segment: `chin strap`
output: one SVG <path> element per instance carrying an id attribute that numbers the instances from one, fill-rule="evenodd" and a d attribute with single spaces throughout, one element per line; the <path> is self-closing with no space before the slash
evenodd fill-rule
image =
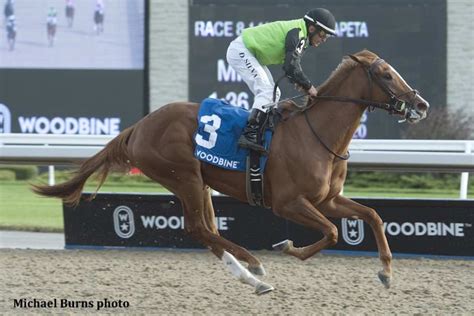
<path id="1" fill-rule="evenodd" d="M 309 46 L 312 46 L 312 41 L 311 41 L 314 36 L 318 34 L 318 31 L 313 31 L 315 32 L 308 32 L 308 36 Z"/>

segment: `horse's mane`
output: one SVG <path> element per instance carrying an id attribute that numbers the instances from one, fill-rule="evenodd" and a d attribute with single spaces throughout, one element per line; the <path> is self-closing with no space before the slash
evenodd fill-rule
<path id="1" fill-rule="evenodd" d="M 342 60 L 326 81 L 318 87 L 318 95 L 330 95 L 331 91 L 335 88 L 339 86 L 342 81 L 347 78 L 348 74 L 359 64 L 348 56 L 344 56 Z M 306 96 L 302 104 L 306 104 L 305 108 L 293 101 L 286 101 L 282 103 L 279 107 L 283 110 L 291 111 L 305 109 L 310 107 L 312 99 Z M 352 55 L 357 57 L 362 60 L 366 60 L 369 62 L 379 57 L 376 54 L 366 49 L 358 52 Z"/>
<path id="2" fill-rule="evenodd" d="M 348 75 L 348 74 L 359 64 L 347 56 L 344 56 L 340 63 L 325 82 L 318 87 L 318 95 L 329 95 L 330 91 L 334 88 L 339 86 L 340 84 Z M 363 50 L 352 55 L 360 58 L 372 60 L 378 57 L 377 55 L 368 50 Z"/>

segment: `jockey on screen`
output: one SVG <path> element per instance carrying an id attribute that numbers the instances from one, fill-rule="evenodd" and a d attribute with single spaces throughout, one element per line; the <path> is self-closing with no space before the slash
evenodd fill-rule
<path id="1" fill-rule="evenodd" d="M 16 36 L 16 26 L 15 17 L 14 15 L 10 15 L 7 20 L 6 24 L 7 38 L 9 41 L 14 40 Z"/>
<path id="2" fill-rule="evenodd" d="M 66 0 L 66 5 L 65 9 L 66 17 L 68 22 L 68 26 L 71 27 L 73 22 L 74 13 L 75 7 L 74 9 L 74 4 L 73 0 Z"/>
<path id="3" fill-rule="evenodd" d="M 316 47 L 325 42 L 328 36 L 335 35 L 335 19 L 331 12 L 322 8 L 309 10 L 303 18 L 294 20 L 273 22 L 245 29 L 240 36 L 230 43 L 227 52 L 227 60 L 229 64 L 242 78 L 255 96 L 253 105 L 247 124 L 239 141 L 239 145 L 244 148 L 249 148 L 261 152 L 266 152 L 263 146 L 257 144 L 257 132 L 264 120 L 266 109 L 262 106 L 273 102 L 273 95 L 274 81 L 267 65 L 278 64 L 283 64 L 283 70 L 288 78 L 298 89 L 306 91 L 311 98 L 317 96 L 317 91 L 302 70 L 300 63 L 304 50 L 310 45 Z M 275 101 L 279 101 L 280 93 L 278 88 Z"/>
<path id="4" fill-rule="evenodd" d="M 4 14 L 5 18 L 7 18 L 12 15 L 14 15 L 14 5 L 13 0 L 7 0 L 5 3 L 4 10 Z"/>
<path id="5" fill-rule="evenodd" d="M 14 15 L 10 15 L 7 20 L 6 25 L 7 33 L 10 34 L 16 32 L 15 17 Z"/>
<path id="6" fill-rule="evenodd" d="M 56 31 L 58 21 L 57 16 L 57 12 L 55 8 L 54 7 L 50 7 L 48 12 L 46 21 L 47 29 L 47 36 L 50 48 L 51 47 L 52 47 L 54 42 Z"/>
<path id="7" fill-rule="evenodd" d="M 54 7 L 50 7 L 47 15 L 47 19 L 46 21 L 48 25 L 56 25 L 57 23 L 57 12 L 55 8 Z"/>

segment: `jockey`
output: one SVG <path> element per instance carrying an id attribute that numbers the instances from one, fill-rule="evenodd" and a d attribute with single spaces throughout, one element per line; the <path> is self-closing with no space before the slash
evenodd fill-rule
<path id="1" fill-rule="evenodd" d="M 57 23 L 57 12 L 55 8 L 54 7 L 50 7 L 47 16 L 47 21 L 46 21 L 48 25 L 56 25 Z"/>
<path id="2" fill-rule="evenodd" d="M 70 8 L 70 9 L 74 8 L 74 4 L 73 0 L 66 0 L 66 8 Z"/>
<path id="3" fill-rule="evenodd" d="M 265 119 L 266 111 L 265 105 L 273 102 L 274 81 L 267 65 L 278 64 L 283 64 L 283 69 L 287 77 L 298 89 L 306 91 L 311 98 L 317 96 L 317 90 L 302 70 L 300 63 L 304 50 L 310 45 L 316 47 L 326 41 L 327 37 L 335 35 L 335 19 L 331 12 L 321 7 L 308 11 L 303 18 L 286 21 L 277 21 L 249 28 L 244 29 L 241 35 L 231 42 L 227 51 L 227 60 L 229 64 L 242 78 L 255 96 L 251 112 L 246 126 L 239 140 L 239 145 L 244 148 L 248 148 L 265 153 L 265 148 L 257 143 L 257 132 Z M 280 92 L 278 88 L 275 102 L 280 99 Z"/>
<path id="4" fill-rule="evenodd" d="M 14 6 L 13 0 L 7 0 L 4 7 L 4 15 L 7 20 L 10 16 L 14 15 L 14 9 L 13 4 Z"/>
<path id="5" fill-rule="evenodd" d="M 6 27 L 8 38 L 11 38 L 15 36 L 16 30 L 15 15 L 10 15 L 7 20 Z"/>
<path id="6" fill-rule="evenodd" d="M 96 3 L 95 12 L 98 14 L 104 15 L 102 14 L 104 14 L 104 10 L 105 8 L 103 0 L 97 0 Z"/>

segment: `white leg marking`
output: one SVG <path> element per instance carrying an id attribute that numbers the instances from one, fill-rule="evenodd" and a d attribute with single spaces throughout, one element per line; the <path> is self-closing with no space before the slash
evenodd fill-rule
<path id="1" fill-rule="evenodd" d="M 237 278 L 242 282 L 250 285 L 256 287 L 262 282 L 255 277 L 243 266 L 240 263 L 235 257 L 228 252 L 224 251 L 222 258 L 222 260 L 229 271 Z"/>

